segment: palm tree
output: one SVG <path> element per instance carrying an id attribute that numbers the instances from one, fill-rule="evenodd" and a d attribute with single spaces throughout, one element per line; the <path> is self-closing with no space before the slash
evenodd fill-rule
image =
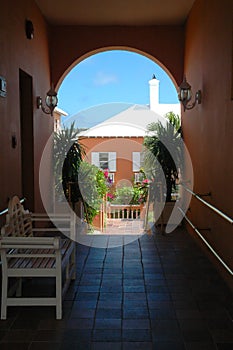
<path id="1" fill-rule="evenodd" d="M 171 201 L 171 196 L 173 188 L 175 188 L 179 173 L 179 167 L 181 163 L 181 140 L 180 123 L 174 113 L 170 112 L 167 116 L 168 120 L 165 125 L 160 122 L 150 124 L 147 129 L 148 133 L 144 140 L 145 151 L 144 154 L 144 166 L 146 174 L 151 180 L 155 187 L 153 188 L 154 196 L 158 195 L 158 183 L 162 183 L 162 196 L 166 197 L 166 202 Z"/>
<path id="2" fill-rule="evenodd" d="M 58 132 L 54 133 L 54 162 L 55 184 L 55 193 L 58 199 L 63 190 L 67 199 L 73 204 L 79 200 L 81 196 L 78 185 L 78 173 L 79 167 L 85 155 L 85 150 L 82 144 L 79 142 L 78 137 L 79 130 L 74 128 L 74 121 L 69 128 L 65 127 Z M 73 182 L 77 186 L 70 186 Z"/>

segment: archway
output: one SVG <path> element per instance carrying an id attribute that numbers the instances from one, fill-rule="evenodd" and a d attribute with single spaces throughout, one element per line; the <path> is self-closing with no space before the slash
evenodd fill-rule
<path id="1" fill-rule="evenodd" d="M 146 57 L 155 63 L 163 69 L 172 81 L 176 89 L 178 88 L 178 83 L 167 67 L 159 60 L 157 58 L 146 52 L 138 49 L 136 48 L 126 46 L 122 46 L 118 45 L 120 46 L 107 46 L 100 48 L 92 50 L 82 55 L 78 58 L 67 68 L 65 70 L 58 80 L 57 85 L 57 89 L 59 89 L 64 79 L 71 71 L 71 70 L 81 62 L 86 59 L 94 55 L 102 52 L 113 51 L 119 50 L 124 51 L 132 52 L 143 56 Z"/>
<path id="2" fill-rule="evenodd" d="M 152 56 L 144 54 L 142 55 L 141 51 L 127 48 L 127 50 L 119 50 L 119 48 L 119 47 L 109 47 L 107 51 L 106 52 L 106 48 L 102 48 L 101 50 L 96 50 L 91 52 L 87 55 L 85 55 L 80 58 L 74 62 L 72 66 L 70 66 L 68 70 L 63 74 L 63 79 L 65 79 L 64 75 L 71 71 L 76 66 L 77 66 L 83 62 L 87 59 L 99 54 L 109 52 L 114 52 L 114 53 L 123 51 L 128 52 L 132 54 L 136 54 L 138 56 L 142 56 L 150 61 Z M 135 133 L 135 127 L 133 131 L 134 133 L 133 135 L 131 129 L 130 134 L 124 135 L 124 133 L 122 133 L 122 129 L 121 129 L 119 134 L 117 135 L 112 135 L 115 138 L 120 138 L 124 137 L 124 143 L 126 138 L 130 138 L 131 144 L 135 144 L 136 143 L 142 145 L 142 141 L 140 142 L 133 140 L 134 137 L 143 139 L 145 134 L 145 129 L 143 130 L 144 134 L 140 134 Z M 134 153 L 139 153 L 141 152 L 137 149 L 133 149 L 131 150 L 131 154 L 127 159 L 124 157 L 120 158 L 117 161 L 123 160 L 124 162 L 125 160 L 129 161 L 129 163 L 133 164 L 133 168 L 134 168 L 134 163 L 133 158 L 134 156 L 138 156 L 139 155 Z M 107 154 L 112 156 L 113 153 L 117 153 L 114 149 L 102 150 L 98 149 L 98 152 Z M 130 112 L 140 111 L 140 114 L 143 110 L 143 114 L 144 113 L 144 109 L 148 109 L 148 105 L 146 108 L 137 107 L 130 110 Z M 145 114 L 142 115 L 138 118 L 132 119 L 131 124 L 135 124 L 135 120 L 140 120 L 140 119 L 144 120 Z M 128 113 L 126 120 L 127 123 L 129 124 L 130 117 Z M 92 154 L 96 154 L 97 150 L 93 148 L 92 150 Z M 154 115 L 155 117 L 154 113 L 152 117 L 150 120 L 151 122 L 154 121 Z M 156 81 L 157 81 L 156 77 L 153 77 L 150 82 L 155 80 Z M 153 63 L 155 63 L 158 65 L 157 61 L 153 58 Z M 134 174 L 135 170 L 133 169 L 133 177 L 135 178 Z M 172 79 L 169 77 L 171 80 L 173 84 L 174 79 Z M 104 137 L 109 137 L 110 135 L 108 134 Z M 160 63 L 159 67 L 162 69 L 161 67 L 162 65 Z M 100 135 L 100 138 L 103 138 L 103 135 Z M 136 124 L 137 127 L 142 126 Z M 172 74 L 168 74 L 165 72 L 168 76 Z M 96 135 L 93 136 L 96 138 Z M 122 47 L 121 46 L 120 49 L 122 49 Z M 103 143 L 102 141 L 99 143 Z M 109 147 L 109 143 L 108 141 L 108 145 Z M 120 181 L 122 180 L 120 177 Z M 92 163 L 95 165 L 97 164 Z M 125 180 L 125 178 L 122 179 Z M 61 82 L 60 85 L 61 87 Z M 156 117 L 157 118 L 158 114 Z M 124 127 L 126 126 L 125 124 Z M 128 124 L 127 127 L 129 126 Z M 112 170 L 115 171 L 117 170 Z"/>
<path id="3" fill-rule="evenodd" d="M 118 47 L 105 47 L 100 50 L 94 50 L 86 54 L 79 58 L 67 69 L 59 80 L 58 86 L 59 100 L 59 106 L 72 116 L 81 111 L 86 110 L 101 104 L 114 103 L 139 104 L 146 105 L 150 105 L 152 110 L 162 115 L 171 110 L 180 115 L 179 102 L 177 96 L 177 84 L 174 78 L 167 68 L 160 62 L 149 54 L 136 49 L 120 46 Z M 156 85 L 148 87 L 148 83 L 154 74 L 158 80 Z M 83 113 L 79 120 L 80 122 L 83 118 Z M 76 108 L 71 109 L 72 104 Z M 104 113 L 101 109 L 98 113 Z M 165 108 L 161 109 L 162 103 Z M 108 89 L 103 90 L 106 85 Z M 124 66 L 128 66 L 126 71 Z M 157 108 L 152 108 L 154 104 Z M 155 99 L 159 100 L 154 103 Z M 86 103 L 82 102 L 86 99 Z M 172 107 L 168 105 L 172 103 Z M 69 108 L 68 112 L 66 108 Z"/>

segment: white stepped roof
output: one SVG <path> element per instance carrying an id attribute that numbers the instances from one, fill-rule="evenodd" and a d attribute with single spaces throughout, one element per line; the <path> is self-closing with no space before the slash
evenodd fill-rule
<path id="1" fill-rule="evenodd" d="M 166 119 L 160 115 L 152 111 L 146 106 L 134 105 L 122 112 L 93 127 L 87 130 L 80 133 L 79 136 L 86 137 L 144 137 L 147 130 L 147 126 L 153 122 L 161 121 L 163 125 L 166 121 Z"/>

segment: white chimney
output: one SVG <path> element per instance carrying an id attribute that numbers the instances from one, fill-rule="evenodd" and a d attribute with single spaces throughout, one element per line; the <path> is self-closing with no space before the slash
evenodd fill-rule
<path id="1" fill-rule="evenodd" d="M 149 88 L 150 106 L 150 110 L 151 110 L 158 113 L 159 99 L 159 80 L 157 79 L 156 78 L 154 74 L 152 78 L 149 82 Z"/>

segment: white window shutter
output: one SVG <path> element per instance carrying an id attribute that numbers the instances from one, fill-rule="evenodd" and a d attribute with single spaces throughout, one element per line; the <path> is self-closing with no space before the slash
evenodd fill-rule
<path id="1" fill-rule="evenodd" d="M 92 152 L 91 155 L 91 164 L 96 166 L 99 167 L 99 153 L 97 152 Z"/>
<path id="2" fill-rule="evenodd" d="M 107 153 L 109 154 L 109 171 L 114 172 L 116 172 L 116 152 L 111 152 Z"/>
<path id="3" fill-rule="evenodd" d="M 132 152 L 133 162 L 133 171 L 136 172 L 140 171 L 140 164 L 141 166 L 140 161 L 140 152 Z"/>

